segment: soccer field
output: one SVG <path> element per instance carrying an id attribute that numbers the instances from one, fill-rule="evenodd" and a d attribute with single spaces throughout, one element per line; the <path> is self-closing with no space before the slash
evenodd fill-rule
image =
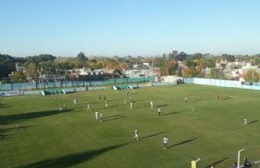
<path id="1" fill-rule="evenodd" d="M 241 163 L 246 156 L 250 161 L 260 160 L 260 91 L 192 85 L 178 85 L 176 86 L 139 88 L 134 91 L 119 91 L 109 90 L 82 92 L 65 95 L 37 96 L 22 96 L 1 98 L 0 120 L 1 124 L 1 146 L 0 151 L 1 167 L 6 168 L 56 168 L 61 167 L 106 168 L 189 168 L 192 158 L 199 158 L 198 167 L 205 168 L 214 162 L 218 168 L 229 168 L 237 159 L 237 150 L 245 149 L 241 154 Z M 103 113 L 103 122 L 95 120 L 95 111 Z M 168 149 L 163 148 L 163 136 L 168 136 L 169 144 Z M 139 134 L 139 141 L 134 140 L 134 131 L 137 127 Z M 129 100 L 130 95 L 133 100 L 133 110 L 130 111 Z M 66 103 L 66 109 L 61 112 L 57 110 Z M 108 107 L 105 107 L 103 96 L 107 97 Z M 73 104 L 73 99 L 78 99 L 78 107 Z M 150 110 L 150 101 L 154 102 L 154 108 Z M 243 122 L 245 117 L 249 121 L 246 126 Z M 159 106 L 161 110 L 161 116 L 156 112 Z M 87 104 L 90 104 L 91 111 L 87 111 Z M 187 95 L 188 102 L 183 101 Z M 124 105 L 124 99 L 128 101 Z M 101 102 L 98 97 L 102 96 Z"/>

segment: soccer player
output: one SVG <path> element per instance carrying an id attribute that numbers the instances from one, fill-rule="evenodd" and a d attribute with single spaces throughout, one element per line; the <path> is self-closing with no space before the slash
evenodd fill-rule
<path id="1" fill-rule="evenodd" d="M 130 102 L 130 109 L 131 111 L 133 107 L 133 103 L 131 102 Z"/>
<path id="2" fill-rule="evenodd" d="M 125 98 L 124 100 L 124 104 L 127 104 L 127 100 Z"/>
<path id="3" fill-rule="evenodd" d="M 99 97 L 99 102 L 100 102 L 102 98 L 101 97 L 100 95 Z"/>
<path id="4" fill-rule="evenodd" d="M 247 159 L 246 157 L 244 160 L 244 168 L 251 168 L 252 167 L 251 164 Z"/>
<path id="5" fill-rule="evenodd" d="M 64 110 L 66 110 L 66 103 L 65 101 L 63 106 Z"/>
<path id="6" fill-rule="evenodd" d="M 193 160 L 191 162 L 191 168 L 197 168 L 196 164 L 200 159 L 200 158 L 196 160 L 195 159 L 194 157 Z"/>
<path id="7" fill-rule="evenodd" d="M 139 135 L 138 137 L 138 129 L 136 128 L 134 132 L 134 140 L 135 138 L 138 142 Z"/>
<path id="8" fill-rule="evenodd" d="M 237 168 L 237 163 L 236 162 L 232 164 L 231 168 Z"/>
<path id="9" fill-rule="evenodd" d="M 159 116 L 160 116 L 161 111 L 159 107 L 158 107 L 157 111 Z"/>
<path id="10" fill-rule="evenodd" d="M 185 103 L 187 103 L 188 99 L 186 95 L 185 99 Z"/>
<path id="11" fill-rule="evenodd" d="M 163 141 L 164 149 L 167 149 L 168 147 L 168 140 L 167 136 L 164 136 Z"/>
<path id="12" fill-rule="evenodd" d="M 150 101 L 150 109 L 154 108 L 153 107 L 153 103 L 154 102 Z"/>
<path id="13" fill-rule="evenodd" d="M 244 125 L 247 125 L 248 124 L 247 119 L 244 119 Z"/>
<path id="14" fill-rule="evenodd" d="M 90 106 L 90 104 L 88 104 L 87 107 L 87 111 L 91 111 Z"/>
<path id="15" fill-rule="evenodd" d="M 106 100 L 105 103 L 105 107 L 108 107 L 108 104 Z"/>
<path id="16" fill-rule="evenodd" d="M 100 122 L 103 122 L 103 113 L 101 111 L 100 116 Z"/>
<path id="17" fill-rule="evenodd" d="M 78 104 L 78 100 L 76 99 L 74 99 L 74 105 L 77 106 Z"/>
<path id="18" fill-rule="evenodd" d="M 98 116 L 98 112 L 95 112 L 96 121 L 98 121 L 99 117 Z"/>

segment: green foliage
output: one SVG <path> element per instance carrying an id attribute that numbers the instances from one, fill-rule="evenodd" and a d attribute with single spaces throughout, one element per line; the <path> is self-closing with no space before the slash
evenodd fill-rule
<path id="1" fill-rule="evenodd" d="M 186 62 L 186 66 L 191 67 L 196 67 L 197 66 L 196 62 L 192 61 L 194 60 L 188 59 L 187 64 Z"/>
<path id="2" fill-rule="evenodd" d="M 80 52 L 77 56 L 78 61 L 83 62 L 81 63 L 86 63 L 87 60 L 88 62 L 88 59 L 83 52 Z"/>
<path id="3" fill-rule="evenodd" d="M 57 58 L 55 56 L 48 54 L 41 54 L 37 56 L 30 56 L 26 58 L 28 62 L 32 62 L 37 63 L 42 62 L 53 61 Z"/>
<path id="4" fill-rule="evenodd" d="M 259 56 L 255 56 L 253 59 L 255 65 L 260 65 L 260 54 Z"/>
<path id="5" fill-rule="evenodd" d="M 26 76 L 32 80 L 37 81 L 39 78 L 39 72 L 38 65 L 36 63 L 32 62 L 27 62 L 26 66 L 26 70 L 25 72 Z"/>
<path id="6" fill-rule="evenodd" d="M 244 77 L 245 81 L 252 82 L 259 82 L 260 80 L 260 74 L 253 70 L 248 70 L 245 75 Z"/>
<path id="7" fill-rule="evenodd" d="M 191 59 L 202 59 L 203 57 L 204 56 L 200 53 L 195 53 L 191 55 Z"/>
<path id="8" fill-rule="evenodd" d="M 0 78 L 3 77 L 7 77 L 9 73 L 10 75 L 12 71 L 15 71 L 15 62 L 14 58 L 8 55 L 6 55 L 0 54 Z"/>
<path id="9" fill-rule="evenodd" d="M 11 78 L 13 83 L 22 83 L 26 82 L 26 77 L 24 73 L 22 72 L 14 72 Z"/>
<path id="10" fill-rule="evenodd" d="M 175 61 L 168 61 L 164 63 L 163 67 L 161 67 L 160 71 L 162 75 L 176 75 L 177 70 L 178 66 L 178 63 Z"/>
<path id="11" fill-rule="evenodd" d="M 186 60 L 189 56 L 189 55 L 182 51 L 182 52 L 179 53 L 175 58 L 176 61 L 182 61 Z"/>
<path id="12" fill-rule="evenodd" d="M 134 57 L 129 55 L 124 57 L 115 56 L 111 58 L 105 57 L 106 56 L 93 57 L 89 60 L 83 52 L 81 52 L 75 57 L 60 57 L 56 58 L 55 56 L 48 54 L 41 54 L 37 56 L 31 56 L 23 58 L 19 57 L 12 57 L 8 55 L 0 55 L 0 77 L 6 77 L 13 72 L 15 72 L 15 63 L 18 63 L 22 66 L 29 67 L 27 66 L 34 63 L 34 67 L 30 66 L 30 67 L 26 73 L 27 76 L 32 78 L 33 80 L 37 80 L 41 74 L 52 75 L 65 75 L 66 71 L 71 69 L 78 68 L 83 68 L 98 69 L 102 68 L 109 69 L 117 69 L 119 70 L 132 68 L 134 64 L 142 64 L 146 61 L 155 67 L 159 67 L 162 75 L 175 75 L 178 66 L 176 63 L 176 61 L 180 61 L 190 69 L 185 71 L 187 76 L 198 77 L 204 77 L 203 71 L 207 66 L 214 69 L 215 68 L 216 60 L 221 57 L 215 57 L 210 54 L 203 54 L 199 53 L 189 54 L 182 52 L 175 51 L 175 50 L 168 54 L 162 54 L 162 56 L 158 56 L 144 57 L 140 56 Z M 237 58 L 240 60 L 244 60 L 251 61 L 255 65 L 259 65 L 260 59 L 260 55 L 258 54 L 253 56 L 243 55 L 236 56 L 228 54 L 222 54 L 221 58 L 232 62 Z M 215 74 L 208 75 L 213 78 L 217 78 L 221 79 L 226 78 L 223 72 L 212 72 Z M 236 69 L 241 67 L 234 66 L 230 68 Z M 222 65 L 222 70 L 226 69 L 225 68 L 225 64 Z M 175 61 L 175 63 L 171 62 Z"/>
<path id="13" fill-rule="evenodd" d="M 187 78 L 194 77 L 203 77 L 204 75 L 204 74 L 200 68 L 196 67 L 190 67 L 188 68 L 184 68 L 182 72 L 184 78 L 185 77 L 189 77 Z"/>
<path id="14" fill-rule="evenodd" d="M 222 75 L 223 77 L 221 70 L 216 68 L 212 68 L 210 74 L 210 78 L 217 79 L 221 79 Z"/>
<path id="15" fill-rule="evenodd" d="M 214 58 L 208 58 L 206 59 L 207 63 L 207 66 L 211 68 L 215 68 L 216 66 L 216 60 L 218 59 Z"/>
<path id="16" fill-rule="evenodd" d="M 220 57 L 223 59 L 227 60 L 229 62 L 234 62 L 235 60 L 235 59 L 234 55 L 226 54 L 224 54 Z"/>
<path id="17" fill-rule="evenodd" d="M 167 61 L 165 57 L 157 57 L 153 58 L 153 66 L 156 67 L 162 67 L 166 61 Z"/>

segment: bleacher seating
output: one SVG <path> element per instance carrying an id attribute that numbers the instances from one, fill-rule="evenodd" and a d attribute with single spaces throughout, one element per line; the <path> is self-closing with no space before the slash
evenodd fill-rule
<path id="1" fill-rule="evenodd" d="M 42 91 L 42 95 L 47 95 L 60 94 L 65 94 L 65 91 L 60 89 L 56 89 L 54 90 L 44 90 Z"/>
<path id="2" fill-rule="evenodd" d="M 113 89 L 116 90 L 128 90 L 133 89 L 133 87 L 129 85 L 120 85 L 116 86 L 113 86 Z"/>

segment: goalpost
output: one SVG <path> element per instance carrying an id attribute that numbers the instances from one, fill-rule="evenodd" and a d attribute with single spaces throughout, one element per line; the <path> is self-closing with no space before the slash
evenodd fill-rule
<path id="1" fill-rule="evenodd" d="M 240 153 L 246 149 L 242 149 L 238 151 L 238 155 L 237 168 L 240 168 Z"/>

